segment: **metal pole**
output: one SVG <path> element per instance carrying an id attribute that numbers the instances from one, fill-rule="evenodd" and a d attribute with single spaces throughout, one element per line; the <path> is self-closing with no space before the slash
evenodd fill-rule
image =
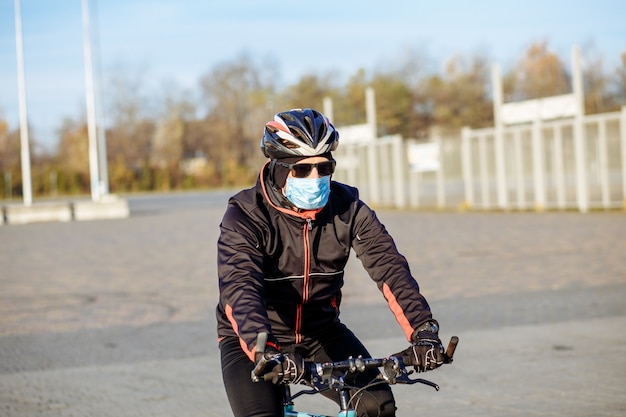
<path id="1" fill-rule="evenodd" d="M 379 166 L 380 144 L 377 140 L 368 144 L 367 151 L 368 180 L 369 190 L 368 197 L 372 204 L 377 205 L 381 204 L 380 191 L 380 178 L 379 174 L 380 168 Z"/>
<path id="2" fill-rule="evenodd" d="M 103 90 L 102 83 L 102 75 L 100 59 L 99 36 L 98 18 L 97 11 L 97 2 L 94 0 L 95 6 L 94 30 L 95 36 L 95 44 L 96 74 L 97 84 L 96 95 L 98 99 L 96 109 L 98 153 L 99 157 L 100 190 L 103 196 L 109 194 L 109 186 L 106 139 L 106 132 L 104 120 Z"/>
<path id="3" fill-rule="evenodd" d="M 622 191 L 623 207 L 626 211 L 626 106 L 623 106 L 621 110 L 620 121 L 620 129 L 621 151 L 621 158 L 622 180 Z"/>
<path id="4" fill-rule="evenodd" d="M 505 168 L 503 121 L 502 123 L 501 111 L 503 100 L 502 82 L 500 74 L 500 68 L 498 64 L 494 64 L 492 68 L 493 107 L 495 124 L 494 139 L 496 174 L 497 196 L 498 206 L 503 210 L 508 208 L 507 188 Z"/>
<path id="5" fill-rule="evenodd" d="M 471 144 L 470 142 L 471 138 L 471 129 L 467 127 L 463 127 L 461 131 L 462 141 L 462 156 L 461 154 L 465 193 L 465 204 L 466 208 L 473 208 L 474 204 L 474 199 L 473 174 Z"/>
<path id="6" fill-rule="evenodd" d="M 490 192 L 490 187 L 488 163 L 488 158 L 489 154 L 487 148 L 487 139 L 485 134 L 478 135 L 478 165 L 481 189 L 481 200 L 483 209 L 491 209 Z"/>
<path id="7" fill-rule="evenodd" d="M 542 134 L 542 122 L 537 108 L 535 118 L 532 123 L 531 144 L 532 160 L 534 184 L 533 184 L 535 200 L 535 211 L 543 211 L 545 208 L 545 202 L 546 198 L 545 193 L 545 168 L 543 154 L 544 156 L 544 146 Z"/>
<path id="8" fill-rule="evenodd" d="M 89 24 L 89 17 L 88 0 L 82 0 L 83 37 L 84 57 L 85 71 L 86 93 L 87 121 L 88 129 L 90 174 L 91 194 L 92 200 L 97 201 L 101 199 L 98 160 L 96 119 L 93 78 Z"/>
<path id="9" fill-rule="evenodd" d="M 409 203 L 410 207 L 415 208 L 419 208 L 420 190 L 420 183 L 419 179 L 418 172 L 409 169 L 408 177 L 409 197 Z M 415 144 L 415 140 L 410 140 L 406 142 L 408 147 Z"/>
<path id="10" fill-rule="evenodd" d="M 574 47 L 572 53 L 573 79 L 573 91 L 576 98 L 577 109 L 574 124 L 574 145 L 575 155 L 576 177 L 577 201 L 579 211 L 587 213 L 589 204 L 588 197 L 588 191 L 584 129 L 584 100 L 582 74 L 580 67 L 580 55 L 578 47 Z"/>
<path id="11" fill-rule="evenodd" d="M 439 154 L 439 166 L 436 172 L 437 190 L 437 206 L 440 210 L 445 208 L 446 201 L 445 188 L 445 181 L 444 170 L 446 166 L 444 162 L 444 142 L 440 136 L 435 139 L 435 143 L 437 143 Z"/>
<path id="12" fill-rule="evenodd" d="M 407 171 L 406 167 L 407 161 L 406 154 L 406 149 L 401 136 L 394 137 L 391 145 L 393 154 L 392 159 L 392 163 L 394 183 L 394 202 L 396 208 L 404 208 L 406 205 L 406 191 L 404 186 L 406 177 L 405 174 Z"/>
<path id="13" fill-rule="evenodd" d="M 555 176 L 555 180 L 557 200 L 557 205 L 560 210 L 565 209 L 565 187 L 564 174 L 563 151 L 562 127 L 559 125 L 553 129 L 554 135 L 553 148 L 554 156 L 553 161 Z"/>
<path id="14" fill-rule="evenodd" d="M 27 106 L 26 102 L 23 48 L 22 36 L 21 13 L 20 0 L 14 0 L 15 10 L 16 42 L 17 60 L 18 82 L 19 108 L 20 127 L 21 149 L 21 159 L 22 179 L 23 197 L 24 205 L 28 206 L 32 205 L 32 191 L 31 168 L 28 127 Z"/>
<path id="15" fill-rule="evenodd" d="M 513 133 L 513 139 L 516 180 L 516 188 L 517 206 L 519 210 L 524 210 L 526 207 L 526 187 L 524 163 L 521 131 L 516 129 Z"/>
<path id="16" fill-rule="evenodd" d="M 598 140 L 597 144 L 598 150 L 598 165 L 600 182 L 602 199 L 602 205 L 604 209 L 610 209 L 610 194 L 609 171 L 608 155 L 606 120 L 598 120 Z"/>
<path id="17" fill-rule="evenodd" d="M 334 120 L 333 103 L 332 98 L 330 97 L 324 97 L 323 100 L 323 112 L 326 117 L 330 120 L 333 125 L 335 124 Z"/>
<path id="18" fill-rule="evenodd" d="M 377 121 L 375 99 L 375 93 L 373 87 L 366 87 L 366 117 L 367 123 L 371 130 L 371 138 L 374 139 L 378 138 L 377 129 Z"/>

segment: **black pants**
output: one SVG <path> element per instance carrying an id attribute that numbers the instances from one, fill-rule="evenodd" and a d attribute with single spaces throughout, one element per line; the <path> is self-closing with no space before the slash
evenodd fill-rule
<path id="1" fill-rule="evenodd" d="M 232 411 L 235 417 L 283 417 L 282 397 L 283 393 L 283 387 L 267 382 L 252 383 L 250 376 L 254 363 L 244 354 L 237 337 L 226 337 L 220 343 L 222 374 L 225 387 Z M 360 354 L 364 357 L 371 357 L 366 349 L 353 333 L 342 324 L 337 324 L 327 330 L 321 338 L 299 345 L 281 346 L 282 352 L 295 352 L 300 354 L 308 361 L 324 362 L 344 360 L 351 356 L 356 357 Z M 395 402 L 390 387 L 384 383 L 368 389 L 363 394 L 358 402 L 357 411 L 357 416 L 368 416 L 391 417 L 395 416 Z M 352 385 L 361 387 L 367 384 L 377 375 L 377 370 L 359 374 L 355 380 L 349 381 Z M 324 395 L 338 403 L 338 395 L 334 392 L 329 392 Z"/>

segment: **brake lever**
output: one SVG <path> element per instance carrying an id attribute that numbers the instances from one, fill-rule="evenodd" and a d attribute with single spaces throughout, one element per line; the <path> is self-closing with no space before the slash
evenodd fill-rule
<path id="1" fill-rule="evenodd" d="M 441 390 L 440 389 L 439 385 L 431 381 L 421 378 L 411 378 L 408 376 L 414 372 L 407 370 L 402 361 L 401 361 L 394 357 L 390 358 L 394 360 L 385 364 L 384 372 L 388 370 L 388 365 L 390 362 L 394 366 L 393 370 L 396 375 L 392 378 L 388 377 L 387 373 L 383 373 L 383 378 L 391 384 L 405 384 L 410 385 L 420 383 L 432 387 L 437 391 Z"/>
<path id="2" fill-rule="evenodd" d="M 402 374 L 395 379 L 395 383 L 400 384 L 405 384 L 410 385 L 420 383 L 431 387 L 438 391 L 440 390 L 440 386 L 433 382 L 422 378 L 418 378 L 412 379 L 408 375 L 414 372 L 412 371 L 408 371 L 404 370 Z"/>

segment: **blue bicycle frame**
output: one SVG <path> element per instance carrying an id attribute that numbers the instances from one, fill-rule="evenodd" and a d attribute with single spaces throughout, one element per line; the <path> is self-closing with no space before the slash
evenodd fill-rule
<path id="1" fill-rule="evenodd" d="M 284 417 L 332 417 L 330 416 L 296 411 L 294 408 L 294 404 L 292 400 L 291 392 L 287 384 L 285 387 L 284 413 Z M 347 401 L 342 407 L 343 410 L 338 412 L 337 417 L 357 417 L 355 410 L 348 409 Z M 308 393 L 312 393 L 310 390 Z"/>
<path id="2" fill-rule="evenodd" d="M 299 412 L 294 410 L 293 404 L 288 404 L 290 405 L 285 405 L 284 412 L 284 417 L 328 417 L 328 416 L 316 414 L 305 413 Z M 356 417 L 356 411 L 348 411 L 346 412 L 340 412 L 337 417 Z"/>

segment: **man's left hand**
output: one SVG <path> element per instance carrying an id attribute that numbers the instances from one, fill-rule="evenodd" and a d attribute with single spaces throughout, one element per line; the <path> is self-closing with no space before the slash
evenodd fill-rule
<path id="1" fill-rule="evenodd" d="M 412 337 L 412 342 L 411 346 L 403 351 L 392 356 L 401 357 L 406 367 L 412 365 L 417 372 L 424 372 L 435 369 L 444 364 L 445 356 L 445 350 L 438 336 L 438 325 L 436 321 L 432 320 L 421 325 L 416 329 Z"/>

